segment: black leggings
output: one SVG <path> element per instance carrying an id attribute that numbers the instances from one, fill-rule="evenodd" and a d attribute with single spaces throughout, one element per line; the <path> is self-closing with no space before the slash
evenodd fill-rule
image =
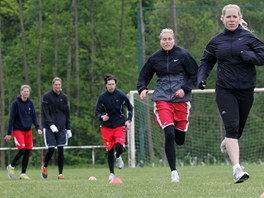
<path id="1" fill-rule="evenodd" d="M 224 124 L 226 132 L 226 137 L 235 139 L 239 139 L 241 136 L 248 116 L 254 100 L 254 90 L 253 88 L 244 90 L 235 90 L 225 89 L 217 87 L 216 90 L 216 100 L 218 107 L 218 109 Z"/>
<path id="2" fill-rule="evenodd" d="M 185 138 L 186 132 L 184 132 L 174 128 L 174 125 L 170 125 L 164 128 L 165 138 L 165 151 L 166 155 L 171 171 L 176 170 L 176 156 L 175 141 L 177 145 L 183 145 L 185 141 Z"/>
<path id="3" fill-rule="evenodd" d="M 108 164 L 110 172 L 110 173 L 114 173 L 114 165 L 115 157 L 117 157 L 116 158 L 120 157 L 124 150 L 123 144 L 122 146 L 120 143 L 116 143 L 116 145 L 110 150 L 108 150 L 107 154 Z M 115 151 L 116 152 L 116 156 L 115 156 L 114 155 Z"/>
<path id="4" fill-rule="evenodd" d="M 30 153 L 31 150 L 25 149 L 20 149 L 14 158 L 11 164 L 12 167 L 15 167 L 18 160 L 23 156 L 22 161 L 22 168 L 21 173 L 26 173 L 27 168 L 29 159 Z"/>
<path id="5" fill-rule="evenodd" d="M 64 162 L 64 150 L 63 146 L 59 146 L 57 147 L 58 153 L 58 166 L 59 174 L 62 174 L 63 170 Z M 48 147 L 48 152 L 46 154 L 44 163 L 44 167 L 48 167 L 48 164 L 52 157 L 54 153 L 55 149 L 54 147 L 50 147 L 49 149 Z"/>

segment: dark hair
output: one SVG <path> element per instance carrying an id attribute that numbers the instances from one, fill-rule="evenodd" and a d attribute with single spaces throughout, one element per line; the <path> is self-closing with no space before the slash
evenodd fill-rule
<path id="1" fill-rule="evenodd" d="M 116 84 L 117 82 L 117 80 L 114 75 L 111 74 L 107 75 L 104 77 L 104 80 L 105 86 L 109 80 L 114 80 Z"/>

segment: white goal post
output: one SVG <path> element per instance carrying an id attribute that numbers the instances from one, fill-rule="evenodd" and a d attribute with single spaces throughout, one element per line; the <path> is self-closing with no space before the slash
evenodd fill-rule
<path id="1" fill-rule="evenodd" d="M 221 118 L 219 116 L 215 101 L 215 89 L 210 89 L 200 90 L 196 89 L 192 91 L 192 97 L 189 129 L 187 133 L 185 145 L 180 147 L 176 146 L 177 160 L 177 164 L 182 165 L 199 165 L 220 163 L 229 164 L 229 160 L 227 155 L 223 155 L 219 150 L 219 145 L 225 134 L 222 124 Z M 149 98 L 143 101 L 139 99 L 138 91 L 133 90 L 129 92 L 128 96 L 131 103 L 134 107 L 133 119 L 131 123 L 131 128 L 128 132 L 127 138 L 128 144 L 128 159 L 129 167 L 144 166 L 144 165 L 157 166 L 166 164 L 166 159 L 163 148 L 164 146 L 162 130 L 155 124 L 153 117 L 153 103 Z M 263 146 L 264 140 L 263 126 L 264 122 L 264 88 L 255 88 L 255 100 L 245 127 L 242 138 L 240 139 L 241 161 L 258 163 L 263 161 L 263 155 L 260 155 L 264 150 Z M 151 95 L 154 90 L 149 90 L 148 94 Z"/>

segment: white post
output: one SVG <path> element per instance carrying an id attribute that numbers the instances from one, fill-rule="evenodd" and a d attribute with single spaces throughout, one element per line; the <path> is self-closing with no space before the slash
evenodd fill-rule
<path id="1" fill-rule="evenodd" d="M 135 118 L 134 114 L 135 110 L 133 113 L 133 114 L 130 130 L 128 132 L 128 147 L 129 145 L 128 152 L 129 161 L 128 164 L 129 162 L 129 167 L 134 168 L 135 168 L 136 164 L 135 153 L 135 127 L 134 120 L 135 122 L 134 118 Z M 129 98 L 130 102 L 134 108 L 134 95 L 135 91 L 130 91 L 129 94 Z"/>
<path id="2" fill-rule="evenodd" d="M 95 148 L 92 148 L 92 164 L 95 165 Z"/>

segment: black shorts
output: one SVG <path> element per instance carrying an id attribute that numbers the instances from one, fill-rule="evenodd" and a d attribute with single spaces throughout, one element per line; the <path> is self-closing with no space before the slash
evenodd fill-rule
<path id="1" fill-rule="evenodd" d="M 44 128 L 43 130 L 44 136 L 44 140 L 45 146 L 49 148 L 50 147 L 55 147 L 68 145 L 68 140 L 66 130 L 62 130 L 56 133 L 53 133 L 50 129 Z"/>

